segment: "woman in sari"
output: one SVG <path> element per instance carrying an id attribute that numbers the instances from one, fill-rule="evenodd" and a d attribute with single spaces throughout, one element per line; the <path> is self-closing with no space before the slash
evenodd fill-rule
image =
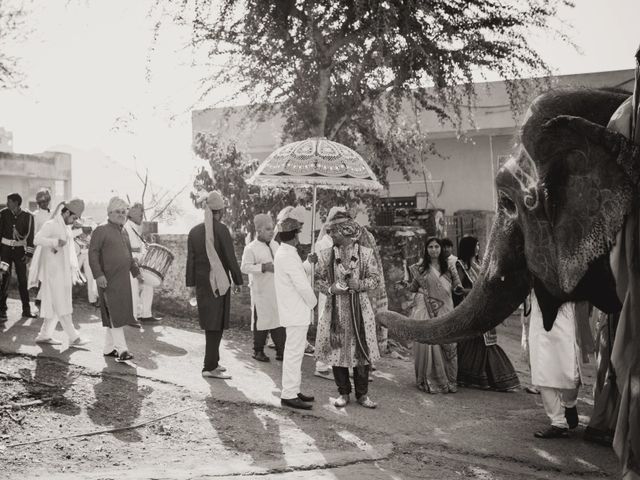
<path id="1" fill-rule="evenodd" d="M 412 279 L 409 289 L 415 293 L 412 318 L 419 319 L 431 319 L 449 312 L 453 310 L 452 292 L 452 273 L 449 268 L 438 238 L 432 237 L 426 240 L 424 258 L 422 262 L 411 266 L 410 271 Z M 414 349 L 416 382 L 419 389 L 429 393 L 455 393 L 457 389 L 457 359 L 456 344 L 431 345 L 414 342 Z M 462 291 L 462 286 L 456 283 L 453 287 L 454 291 Z"/>
<path id="2" fill-rule="evenodd" d="M 497 343 L 497 334 L 494 328 L 482 335 L 458 343 L 458 374 L 457 381 L 460 386 L 501 391 L 514 391 L 520 387 L 520 382 L 513 366 L 503 349 Z M 464 294 L 454 296 L 454 302 L 457 306 L 471 289 L 480 272 L 479 257 L 479 244 L 477 238 L 470 235 L 461 239 L 458 251 L 458 259 L 456 266 L 464 290 Z"/>

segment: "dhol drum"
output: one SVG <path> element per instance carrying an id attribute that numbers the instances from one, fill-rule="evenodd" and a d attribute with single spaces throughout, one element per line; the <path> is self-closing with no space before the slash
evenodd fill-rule
<path id="1" fill-rule="evenodd" d="M 140 263 L 141 274 L 144 282 L 154 287 L 158 286 L 163 282 L 164 278 L 174 259 L 174 255 L 166 248 L 157 244 L 148 244 L 146 253 Z"/>

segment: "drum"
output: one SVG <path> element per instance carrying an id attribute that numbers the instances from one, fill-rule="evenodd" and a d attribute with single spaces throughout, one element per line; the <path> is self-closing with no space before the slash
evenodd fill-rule
<path id="1" fill-rule="evenodd" d="M 163 281 L 165 276 L 173 261 L 174 255 L 166 248 L 157 244 L 148 244 L 146 252 L 140 263 L 141 274 L 145 283 L 155 287 L 159 286 Z"/>

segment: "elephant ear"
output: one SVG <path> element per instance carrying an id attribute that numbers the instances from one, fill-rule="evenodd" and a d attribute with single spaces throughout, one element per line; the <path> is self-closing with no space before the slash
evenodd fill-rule
<path id="1" fill-rule="evenodd" d="M 536 157 L 540 163 L 540 177 L 545 193 L 545 209 L 552 228 L 556 248 L 559 282 L 561 289 L 567 294 L 572 293 L 593 262 L 610 251 L 617 232 L 621 229 L 625 216 L 632 210 L 634 199 L 638 194 L 638 182 L 640 178 L 640 147 L 630 142 L 622 135 L 579 117 L 560 116 L 551 120 L 544 125 L 535 145 Z"/>

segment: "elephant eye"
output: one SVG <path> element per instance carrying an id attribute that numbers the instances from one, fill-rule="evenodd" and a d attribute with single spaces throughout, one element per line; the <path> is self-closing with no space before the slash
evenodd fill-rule
<path id="1" fill-rule="evenodd" d="M 504 211 L 507 215 L 512 216 L 516 216 L 518 212 L 517 211 L 517 207 L 516 205 L 507 194 L 503 192 L 499 192 L 499 208 Z"/>

